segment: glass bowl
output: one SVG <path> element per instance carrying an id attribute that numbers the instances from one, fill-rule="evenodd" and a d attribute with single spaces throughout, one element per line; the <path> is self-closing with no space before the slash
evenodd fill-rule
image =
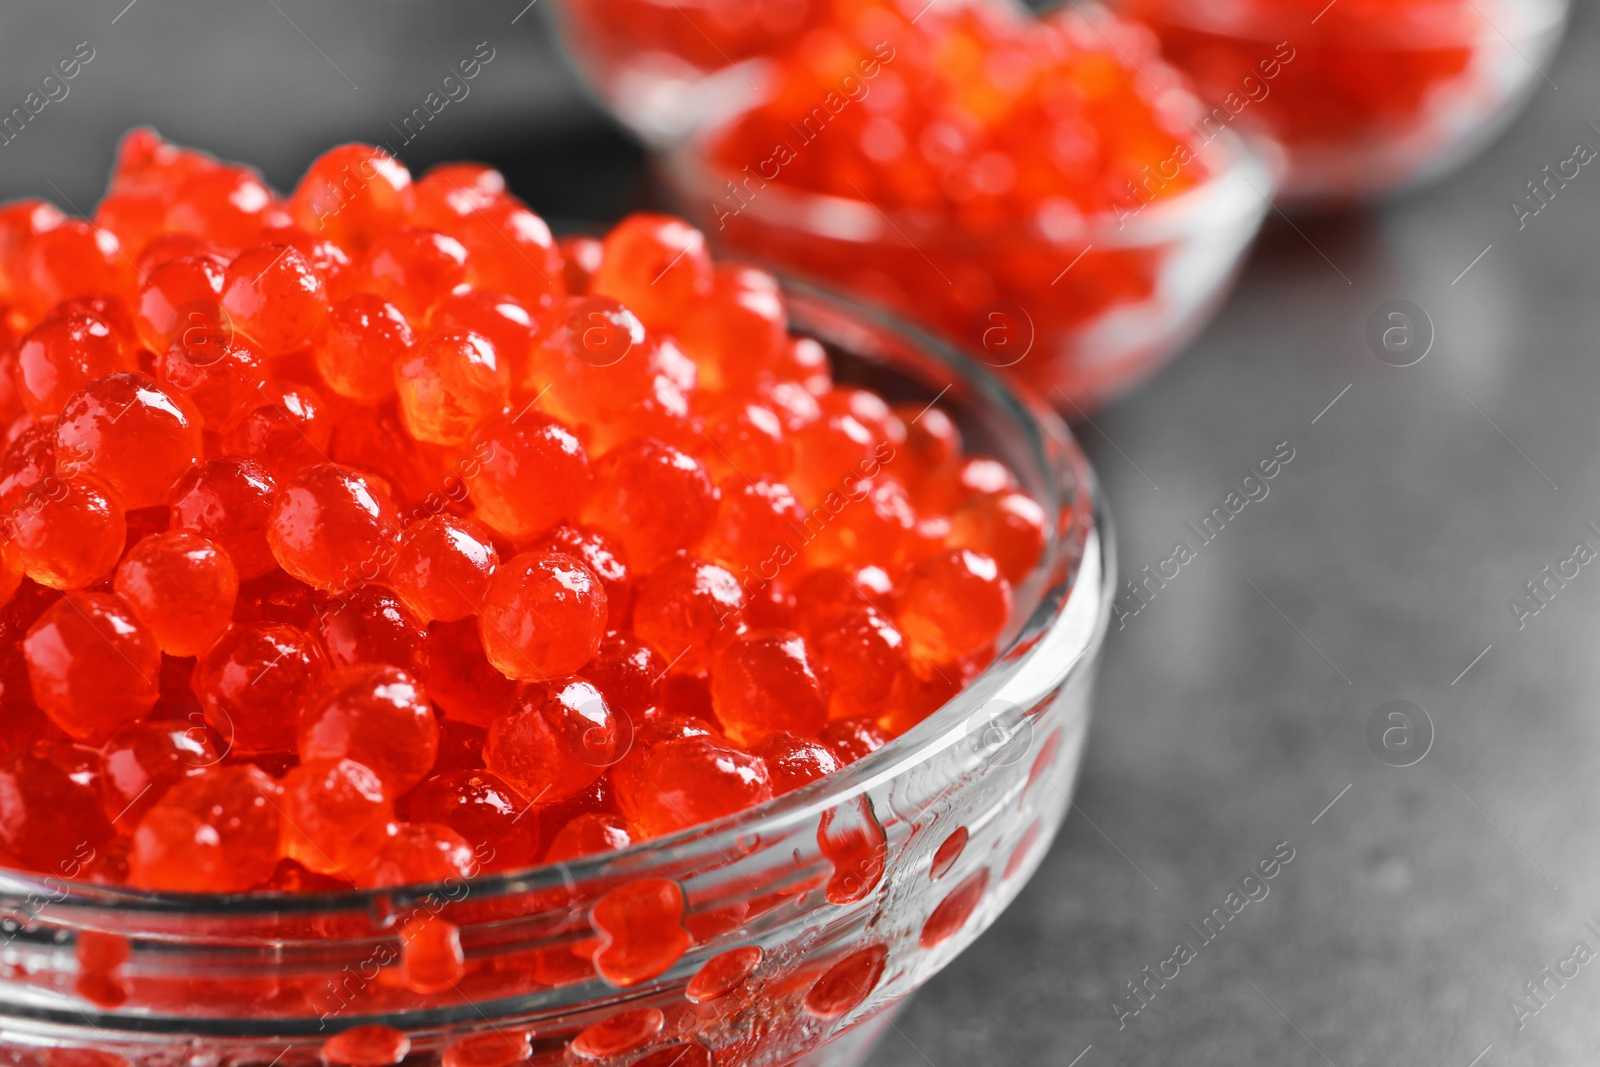
<path id="1" fill-rule="evenodd" d="M 723 250 L 888 307 L 941 334 L 979 360 L 1023 383 L 1072 415 L 1103 405 L 1140 383 L 1183 349 L 1223 299 L 1269 207 L 1272 170 L 1229 131 L 1222 131 L 1199 151 L 1213 175 L 1192 189 L 1167 199 L 1107 211 L 1049 233 L 1042 224 L 975 234 L 910 212 L 886 212 L 866 201 L 813 193 L 762 179 L 762 164 L 732 172 L 716 162 L 719 143 L 734 127 L 728 126 L 672 150 L 662 167 L 678 202 Z"/>
<path id="2" fill-rule="evenodd" d="M 608 110 L 650 145 L 672 143 L 702 125 L 730 115 L 753 100 L 767 83 L 767 66 L 762 57 L 794 37 L 814 16 L 815 0 L 560 0 L 550 10 L 569 59 Z"/>
<path id="3" fill-rule="evenodd" d="M 1156 31 L 1167 59 L 1188 73 L 1210 111 L 1209 125 L 1234 126 L 1273 140 L 1283 152 L 1282 197 L 1288 203 L 1329 206 L 1380 198 L 1445 176 L 1493 140 L 1547 78 L 1542 72 L 1561 39 L 1568 16 L 1569 0 L 1424 0 L 1406 5 L 1345 0 L 1325 6 L 1317 0 L 1280 3 L 1270 18 L 1235 0 L 1121 0 L 1123 9 Z"/>
<path id="4" fill-rule="evenodd" d="M 547 7 L 569 60 L 608 111 L 650 145 L 659 148 L 714 125 L 766 95 L 772 77 L 768 57 L 784 52 L 807 31 L 830 20 L 832 0 L 556 0 Z M 944 8 L 969 3 L 999 4 L 1021 13 L 1018 0 L 938 0 Z"/>
<path id="5" fill-rule="evenodd" d="M 1068 808 L 1085 742 L 1092 684 L 1114 589 L 1111 535 L 1089 466 L 1060 421 L 947 348 L 830 296 L 794 286 L 789 303 L 795 330 L 819 338 L 833 354 L 838 379 L 872 386 L 893 400 L 940 401 L 976 451 L 1000 457 L 1056 520 L 1039 566 L 1017 589 L 1017 613 L 994 662 L 952 701 L 906 734 L 828 778 L 722 821 L 583 860 L 432 886 L 322 894 L 176 895 L 121 889 L 0 869 L 0 1050 L 11 1064 L 76 1067 L 330 1064 L 369 1067 L 402 1062 L 460 1067 L 591 1062 L 648 1067 L 799 1063 L 828 1067 L 858 1063 L 893 1009 L 979 935 L 1010 902 L 1040 862 Z M 425 966 L 458 941 L 459 966 Z"/>

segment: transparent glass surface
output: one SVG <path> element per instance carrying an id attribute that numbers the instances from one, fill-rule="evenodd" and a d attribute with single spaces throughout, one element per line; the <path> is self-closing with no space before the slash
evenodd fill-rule
<path id="1" fill-rule="evenodd" d="M 732 173 L 715 163 L 726 128 L 678 146 L 667 158 L 664 171 L 681 207 L 726 251 L 885 306 L 939 333 L 984 363 L 1027 385 L 1071 416 L 1113 400 L 1144 380 L 1182 350 L 1220 304 L 1270 205 L 1272 168 L 1226 129 L 1198 147 L 1210 177 L 1181 194 L 1138 201 L 1052 229 L 1037 221 L 977 233 L 911 212 L 884 211 L 869 202 L 816 194 L 761 179 L 762 160 Z"/>

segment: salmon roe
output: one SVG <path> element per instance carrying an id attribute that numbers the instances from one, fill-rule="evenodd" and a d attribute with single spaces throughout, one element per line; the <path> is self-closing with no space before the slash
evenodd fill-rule
<path id="1" fill-rule="evenodd" d="M 990 657 L 1011 623 L 1012 587 L 1036 570 L 1052 524 L 999 461 L 966 454 L 956 424 L 939 407 L 835 383 L 827 350 L 789 332 L 787 298 L 768 273 L 712 259 L 703 234 L 674 217 L 636 214 L 603 238 L 555 239 L 488 168 L 453 165 L 415 184 L 400 163 L 361 145 L 334 149 L 284 198 L 256 176 L 140 132 L 130 136 L 95 222 L 70 221 L 35 203 L 0 209 L 0 415 L 10 422 L 0 460 L 0 597 L 21 685 L 2 690 L 11 726 L 0 749 L 0 788 L 19 799 L 0 823 L 0 859 L 47 873 L 82 838 L 117 860 L 85 868 L 85 877 L 151 890 L 208 892 L 401 886 L 580 859 L 722 818 L 827 776 L 924 718 Z M 596 967 L 618 985 L 656 975 L 683 951 L 682 898 L 666 883 L 623 892 L 595 912 Z M 414 988 L 448 988 L 462 965 L 455 929 L 440 919 L 405 942 L 405 980 Z M 368 1050 L 347 1034 L 329 1062 L 361 1063 Z M 373 1032 L 377 1058 L 393 1059 L 388 1034 Z M 629 932 L 647 927 L 652 950 L 640 955 Z M 339 184 L 351 167 L 365 176 L 358 193 Z"/>
<path id="2" fill-rule="evenodd" d="M 757 53 L 771 85 L 760 102 L 704 136 L 706 159 L 685 160 L 679 188 L 725 244 L 843 290 L 862 293 L 929 324 L 991 365 L 1006 369 L 1056 399 L 1055 386 L 1077 403 L 1102 399 L 1152 357 L 1111 360 L 1090 331 L 1167 298 L 1160 284 L 1174 257 L 1161 241 L 1131 241 L 1120 233 L 1134 218 L 1207 183 L 1224 165 L 1200 125 L 1205 109 L 1162 55 L 1150 30 L 1099 7 L 1063 4 L 1040 16 L 1009 0 L 950 0 L 932 5 L 881 0 L 764 0 L 685 12 L 637 0 L 581 0 L 573 5 L 640 64 L 663 47 L 702 53 L 722 32 L 733 35 L 718 66 Z M 758 306 L 719 277 L 715 289 L 730 309 L 708 337 L 753 338 Z M 664 21 L 665 41 L 635 42 L 631 32 Z M 1129 0 L 1188 12 L 1190 0 Z M 798 24 L 762 34 L 757 28 L 784 15 Z M 1371 95 L 1374 77 L 1364 69 L 1359 79 Z"/>

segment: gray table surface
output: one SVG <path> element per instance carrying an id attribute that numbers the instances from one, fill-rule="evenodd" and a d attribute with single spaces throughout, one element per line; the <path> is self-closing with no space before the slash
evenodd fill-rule
<path id="1" fill-rule="evenodd" d="M 1585 966 L 1520 1028 L 1509 999 L 1581 941 L 1600 952 L 1600 894 L 1597 681 L 1600 581 L 1587 566 L 1520 628 L 1508 602 L 1582 540 L 1599 549 L 1600 399 L 1600 170 L 1590 167 L 1520 233 L 1508 201 L 1544 167 L 1599 139 L 1600 19 L 1586 7 L 1526 117 L 1458 177 L 1370 215 L 1270 224 L 1231 300 L 1191 352 L 1083 431 L 1116 516 L 1124 568 L 1151 566 L 1259 460 L 1287 441 L 1296 459 L 1138 616 L 1109 638 L 1079 803 L 1042 870 L 988 934 L 918 995 L 873 1057 L 875 1067 L 1005 1064 L 1565 1065 L 1595 1062 L 1600 1032 L 1600 965 Z M 599 219 L 648 199 L 635 150 L 604 125 L 567 75 L 527 0 L 462 5 L 295 0 L 216 6 L 190 0 L 18 1 L 0 8 L 0 102 L 18 101 L 56 58 L 89 39 L 97 56 L 17 142 L 0 150 L 0 198 L 33 193 L 86 205 L 98 195 L 116 134 L 146 120 L 179 139 L 258 164 L 282 187 L 334 139 L 382 139 L 454 63 L 487 39 L 498 51 L 473 90 L 401 153 L 414 167 L 457 155 L 492 159 L 541 212 Z M 1111 998 L 1165 957 L 1279 841 L 1296 859 L 1122 1030 Z M 1438 337 L 1426 359 L 1404 370 L 1380 364 L 1363 339 L 1370 315 L 1390 299 L 1411 299 L 1431 315 Z M 1374 710 L 1394 699 L 1425 708 L 1436 736 L 1422 762 L 1400 769 L 1377 759 L 1365 735 Z"/>
<path id="2" fill-rule="evenodd" d="M 1600 143 L 1600 25 L 1584 11 L 1526 117 L 1459 176 L 1368 216 L 1270 225 L 1232 298 L 1194 348 L 1142 390 L 1080 428 L 1114 511 L 1124 574 L 1154 564 L 1278 442 L 1290 442 L 1296 459 L 1171 583 L 1108 639 L 1078 805 L 1040 872 L 985 937 L 923 990 L 874 1055 L 874 1067 L 952 1067 L 966 1063 L 1135 1064 L 1438 1065 L 1442 1067 L 1591 1064 L 1600 1056 L 1600 956 L 1521 1020 L 1509 1001 L 1582 942 L 1600 954 L 1600 859 L 1600 697 L 1600 568 L 1585 566 L 1533 616 L 1511 610 L 1524 585 L 1572 557 L 1578 541 L 1600 550 L 1600 378 L 1600 170 L 1587 170 L 1520 232 L 1509 199 L 1579 142 Z M 1376 360 L 1364 337 L 1369 316 L 1390 299 L 1409 299 L 1429 312 L 1437 340 L 1422 362 L 1401 370 Z M 1419 704 L 1435 727 L 1431 752 L 1411 767 L 1387 766 L 1368 748 L 1367 720 L 1391 699 Z M 1190 932 L 1279 841 L 1292 844 L 1296 859 L 1208 946 Z M 1199 956 L 1120 1029 L 1110 1001 L 1183 939 Z"/>

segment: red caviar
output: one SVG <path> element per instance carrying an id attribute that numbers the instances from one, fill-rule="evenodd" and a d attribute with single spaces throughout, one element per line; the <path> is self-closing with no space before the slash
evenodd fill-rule
<path id="1" fill-rule="evenodd" d="M 330 152 L 285 202 L 253 176 L 138 133 L 126 145 L 100 229 L 60 220 L 36 205 L 0 209 L 0 309 L 14 329 L 0 346 L 0 393 L 16 418 L 0 461 L 0 594 L 22 686 L 3 691 L 13 727 L 0 757 L 0 855 L 46 872 L 80 839 L 117 858 L 86 869 L 91 878 L 168 891 L 401 886 L 578 859 L 719 819 L 829 775 L 931 712 L 939 692 L 923 675 L 966 679 L 1010 624 L 1011 586 L 1034 568 L 1051 524 L 998 462 L 965 455 L 955 425 L 940 409 L 835 384 L 823 346 L 789 334 L 785 295 L 763 271 L 711 260 L 703 235 L 676 218 L 634 215 L 604 239 L 556 243 L 491 170 L 453 167 L 414 186 L 399 163 L 356 145 Z M 689 944 L 681 889 L 668 881 L 618 886 L 594 912 L 593 967 L 617 986 L 647 980 L 673 964 Z M 829 896 L 857 900 L 882 874 L 884 836 L 870 812 L 831 813 L 819 844 L 836 869 Z M 400 978 L 413 990 L 448 989 L 463 967 L 457 929 L 438 917 L 406 934 Z M 330 1063 L 387 1063 L 403 1053 L 384 1030 L 329 1043 Z M 655 1018 L 629 1015 L 591 1029 L 583 1044 L 598 1054 L 653 1037 Z M 93 973 L 95 996 L 117 995 L 110 965 Z M 145 278 L 118 268 L 124 250 Z"/>
<path id="2" fill-rule="evenodd" d="M 1515 85 L 1538 70 L 1552 24 L 1540 11 L 1550 5 L 1441 0 L 1347 0 L 1330 8 L 1318 0 L 1253 0 L 1205 9 L 1184 0 L 1122 0 L 1122 7 L 1154 29 L 1168 58 L 1192 77 L 1207 110 L 1201 122 L 1208 131 L 1234 124 L 1270 138 L 1285 151 L 1286 194 L 1293 198 L 1344 202 L 1382 193 L 1435 172 L 1459 154 L 1464 131 L 1495 127 L 1488 115 L 1505 107 Z"/>
<path id="3" fill-rule="evenodd" d="M 1143 27 L 1102 10 L 1064 4 L 1042 18 L 998 0 L 921 4 L 874 0 L 812 0 L 807 4 L 752 3 L 748 23 L 785 6 L 803 14 L 803 29 L 740 44 L 767 54 L 773 85 L 757 104 L 704 138 L 704 159 L 684 159 L 678 176 L 702 220 L 728 246 L 852 292 L 884 301 L 1047 392 L 1057 385 L 1075 402 L 1101 398 L 1155 363 L 1155 344 L 1085 340 L 1121 325 L 1113 313 L 1176 303 L 1162 282 L 1177 260 L 1170 242 L 1133 240 L 1125 225 L 1148 208 L 1206 184 L 1222 167 L 1193 127 L 1203 110 Z M 720 332 L 747 335 L 758 319 L 748 301 L 725 319 Z M 587 0 L 582 7 L 650 6 L 630 0 Z M 718 20 L 702 12 L 707 33 Z"/>

